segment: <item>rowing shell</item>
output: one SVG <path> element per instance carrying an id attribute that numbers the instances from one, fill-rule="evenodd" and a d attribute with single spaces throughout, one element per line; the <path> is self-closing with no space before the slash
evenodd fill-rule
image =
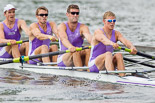
<path id="1" fill-rule="evenodd" d="M 65 69 L 63 68 L 60 69 L 60 67 L 50 66 L 40 66 L 28 64 L 24 64 L 22 67 L 20 63 L 10 63 L 12 64 L 8 64 L 0 65 L 0 68 L 5 68 L 14 69 L 25 70 L 37 73 L 50 74 L 56 75 L 67 76 L 79 78 L 83 78 L 92 80 L 106 82 L 126 84 L 132 84 L 142 86 L 146 86 L 155 87 L 155 80 L 154 80 L 147 78 L 138 77 L 132 76 L 120 77 L 116 75 L 109 74 L 97 73 L 93 73 L 84 71 L 80 71 L 74 70 L 74 67 L 66 67 Z M 84 67 L 82 68 L 86 68 L 88 67 Z"/>

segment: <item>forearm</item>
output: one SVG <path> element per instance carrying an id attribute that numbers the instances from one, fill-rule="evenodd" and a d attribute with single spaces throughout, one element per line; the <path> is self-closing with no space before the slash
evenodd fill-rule
<path id="1" fill-rule="evenodd" d="M 101 38 L 100 41 L 105 45 L 113 45 L 115 43 L 106 38 Z"/>
<path id="2" fill-rule="evenodd" d="M 128 40 L 126 40 L 124 44 L 127 48 L 131 48 L 135 46 Z"/>
<path id="3" fill-rule="evenodd" d="M 50 37 L 49 39 L 50 35 L 46 35 L 42 33 L 37 29 L 32 29 L 34 30 L 31 30 L 32 35 L 36 38 L 40 40 L 43 40 L 50 39 Z"/>
<path id="4" fill-rule="evenodd" d="M 11 41 L 11 39 L 0 39 L 0 43 L 7 43 Z"/>
<path id="5" fill-rule="evenodd" d="M 69 39 L 64 39 L 61 41 L 64 46 L 69 49 L 70 47 L 74 47 L 73 46 L 68 40 Z"/>
<path id="6" fill-rule="evenodd" d="M 36 35 L 36 37 L 37 39 L 42 40 L 51 39 L 52 37 L 53 36 L 49 37 L 49 35 L 47 35 L 40 33 L 42 34 Z"/>
<path id="7" fill-rule="evenodd" d="M 29 29 L 27 29 L 29 28 L 25 29 L 25 32 L 28 37 L 29 37 L 30 33 L 31 33 Z"/>

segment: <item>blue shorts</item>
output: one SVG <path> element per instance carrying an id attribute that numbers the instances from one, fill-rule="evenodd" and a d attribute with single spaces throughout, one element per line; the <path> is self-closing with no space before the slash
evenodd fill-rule
<path id="1" fill-rule="evenodd" d="M 89 62 L 88 64 L 90 72 L 95 72 L 99 73 L 99 70 L 95 64 L 95 59 L 90 61 Z"/>

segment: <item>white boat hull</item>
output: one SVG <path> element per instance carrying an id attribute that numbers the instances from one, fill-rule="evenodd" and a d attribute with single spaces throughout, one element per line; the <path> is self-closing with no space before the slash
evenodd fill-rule
<path id="1" fill-rule="evenodd" d="M 0 68 L 7 68 L 14 69 L 25 70 L 37 73 L 50 74 L 56 75 L 67 76 L 79 78 L 83 78 L 93 80 L 106 82 L 126 84 L 132 84 L 142 86 L 146 86 L 155 87 L 155 80 L 153 80 L 145 78 L 132 76 L 120 77 L 116 75 L 104 74 L 97 73 L 93 73 L 82 71 L 70 70 L 58 69 L 58 67 L 50 66 L 39 66 L 27 64 L 24 64 L 23 68 L 21 68 L 21 64 L 19 63 L 10 63 L 12 64 L 8 64 L 0 65 Z"/>

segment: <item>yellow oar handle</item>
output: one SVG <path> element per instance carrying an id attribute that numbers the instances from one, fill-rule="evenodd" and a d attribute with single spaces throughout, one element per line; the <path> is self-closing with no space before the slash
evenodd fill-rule
<path id="1" fill-rule="evenodd" d="M 27 61 L 29 60 L 29 56 L 22 56 L 19 58 L 15 58 L 13 59 L 13 63 L 17 63 Z"/>
<path id="2" fill-rule="evenodd" d="M 16 44 L 21 44 L 25 42 L 28 42 L 30 40 L 19 40 L 21 41 L 16 41 Z M 0 47 L 9 46 L 12 44 L 10 43 L 2 43 L 1 42 Z"/>
<path id="3" fill-rule="evenodd" d="M 19 63 L 20 62 L 20 58 L 14 58 L 13 61 L 13 63 Z"/>
<path id="4" fill-rule="evenodd" d="M 137 51 L 136 55 L 142 56 L 147 58 L 155 60 L 155 56 L 154 56 L 147 54 Z M 128 52 L 131 52 L 131 49 L 119 47 L 117 48 L 124 50 Z"/>
<path id="5" fill-rule="evenodd" d="M 127 51 L 127 52 L 131 52 L 131 49 L 125 48 L 119 46 L 118 49 L 121 49 Z"/>
<path id="6" fill-rule="evenodd" d="M 22 44 L 23 42 L 21 39 L 20 41 L 16 41 L 16 44 Z M 7 46 L 10 46 L 11 44 L 12 43 L 7 43 Z"/>
<path id="7" fill-rule="evenodd" d="M 80 51 L 86 49 L 90 49 L 92 47 L 90 46 L 86 47 L 84 47 L 76 48 L 76 51 Z M 71 50 L 66 50 L 66 53 L 69 53 L 70 51 Z"/>
<path id="8" fill-rule="evenodd" d="M 11 44 L 12 43 L 7 43 L 7 46 L 10 46 Z"/>
<path id="9" fill-rule="evenodd" d="M 57 42 L 60 40 L 56 39 L 56 43 Z M 53 38 L 50 38 L 51 41 Z"/>
<path id="10" fill-rule="evenodd" d="M 84 49 L 91 49 L 91 46 L 87 46 L 89 47 L 84 47 L 76 48 L 76 51 L 80 51 Z"/>
<path id="11" fill-rule="evenodd" d="M 12 60 L 4 61 L 0 62 L 0 65 L 5 64 L 12 63 L 16 63 L 21 62 L 22 63 L 29 60 L 43 57 L 52 56 L 61 54 L 68 53 L 71 51 L 69 50 L 61 50 L 63 51 L 49 52 L 50 53 L 41 54 L 30 56 L 22 56 L 19 58 L 15 58 Z M 82 47 L 75 49 L 78 51 L 86 49 L 90 49 L 92 47 L 90 46 L 86 47 Z"/>

